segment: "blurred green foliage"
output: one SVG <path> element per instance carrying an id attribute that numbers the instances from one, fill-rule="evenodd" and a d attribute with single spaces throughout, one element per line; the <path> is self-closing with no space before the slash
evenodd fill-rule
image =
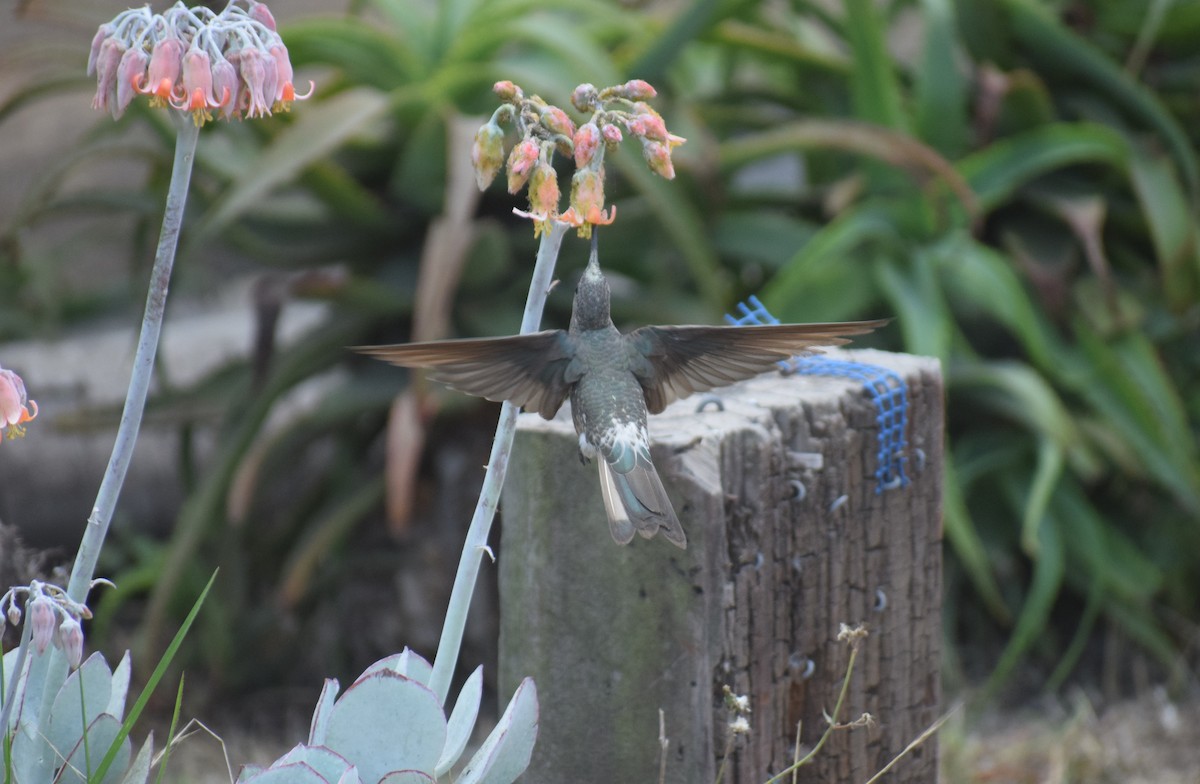
<path id="1" fill-rule="evenodd" d="M 1200 164 L 1200 3 L 1190 2 L 939 0 L 760 3 L 734 0 L 624 6 L 596 0 L 361 0 L 347 16 L 287 25 L 286 9 L 276 10 L 295 65 L 321 73 L 317 96 L 276 121 L 215 127 L 204 132 L 184 252 L 198 259 L 212 243 L 226 243 L 265 265 L 294 273 L 340 266 L 333 278 L 294 278 L 293 295 L 327 298 L 333 309 L 328 324 L 263 367 L 235 366 L 198 388 L 163 395 L 160 408 L 217 400 L 226 412 L 215 468 L 200 475 L 169 543 L 147 546 L 121 583 L 155 593 L 167 612 L 180 585 L 198 586 L 218 559 L 232 575 L 223 617 L 209 624 L 206 654 L 219 663 L 248 632 L 231 619 L 288 580 L 294 565 L 344 548 L 361 520 L 378 516 L 377 441 L 398 378 L 346 356 L 343 345 L 405 338 L 422 247 L 447 198 L 448 126 L 456 116 L 491 112 L 490 84 L 507 78 L 563 107 L 576 83 L 613 84 L 635 76 L 656 84 L 667 125 L 690 141 L 675 152 L 678 180 L 661 182 L 630 156 L 618 156 L 608 185 L 620 219 L 603 233 L 607 265 L 638 284 L 619 292 L 616 317 L 629 323 L 714 321 L 738 299 L 755 292 L 784 321 L 817 321 L 896 315 L 887 347 L 940 358 L 948 391 L 946 628 L 949 640 L 1001 651 L 986 658 L 989 691 L 1002 684 L 1031 653 L 1050 668 L 1049 686 L 1061 685 L 1101 630 L 1114 630 L 1175 672 L 1200 614 L 1200 462 L 1196 446 L 1200 416 Z M 529 226 L 510 217 L 513 199 L 496 187 L 483 195 L 452 321 L 462 336 L 513 332 L 534 248 Z M 343 367 L 320 407 L 264 441 L 264 424 L 279 400 L 299 383 Z M 91 154 L 102 154 L 137 124 L 156 131 L 140 154 L 170 160 L 164 119 L 142 110 L 96 132 Z M 230 526 L 227 499 L 251 460 L 256 480 L 242 514 L 255 525 Z M 308 472 L 301 493 L 277 503 L 302 457 L 316 454 L 326 468 Z M 153 216 L 162 175 L 118 206 Z M 563 323 L 568 299 L 551 300 L 548 322 Z M 26 218 L 56 203 L 40 193 Z M 317 592 L 329 563 L 310 571 Z M 260 618 L 257 635 L 279 633 Z"/>

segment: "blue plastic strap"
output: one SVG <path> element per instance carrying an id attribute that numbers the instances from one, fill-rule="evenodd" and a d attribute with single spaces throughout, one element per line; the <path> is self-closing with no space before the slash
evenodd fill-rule
<path id="1" fill-rule="evenodd" d="M 908 485 L 910 481 L 905 472 L 905 461 L 908 402 L 906 385 L 901 377 L 889 369 L 864 363 L 836 360 L 819 355 L 792 358 L 778 363 L 783 372 L 807 375 L 821 375 L 848 378 L 862 383 L 864 389 L 872 399 L 876 408 L 876 420 L 879 426 L 876 477 L 876 493 Z M 739 317 L 725 316 L 727 323 L 737 326 L 780 324 L 756 296 L 749 297 L 749 305 L 738 303 Z"/>

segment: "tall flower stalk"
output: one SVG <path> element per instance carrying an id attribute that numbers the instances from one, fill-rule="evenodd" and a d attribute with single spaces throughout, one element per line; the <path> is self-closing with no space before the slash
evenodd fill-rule
<path id="1" fill-rule="evenodd" d="M 502 406 L 482 488 L 460 558 L 429 685 L 445 704 L 458 656 L 471 600 L 483 555 L 490 552 L 487 542 L 503 486 L 515 432 L 518 407 L 508 400 Z M 542 234 L 520 330 L 523 335 L 538 329 L 548 293 L 550 289 L 559 249 L 568 224 L 556 220 Z"/>

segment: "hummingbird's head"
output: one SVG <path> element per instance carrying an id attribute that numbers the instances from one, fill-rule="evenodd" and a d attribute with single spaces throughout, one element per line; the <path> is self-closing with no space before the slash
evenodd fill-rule
<path id="1" fill-rule="evenodd" d="M 596 247 L 594 242 L 588 264 L 580 279 L 576 290 L 573 307 L 571 328 L 587 330 L 603 328 L 611 325 L 610 308 L 610 290 L 607 282 L 600 269 Z"/>

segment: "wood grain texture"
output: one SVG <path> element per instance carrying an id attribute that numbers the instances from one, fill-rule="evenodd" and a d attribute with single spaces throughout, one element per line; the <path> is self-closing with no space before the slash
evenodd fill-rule
<path id="1" fill-rule="evenodd" d="M 711 782 L 725 746 L 728 711 L 720 698 L 723 684 L 751 698 L 751 733 L 737 742 L 723 781 L 738 784 L 760 783 L 792 761 L 797 721 L 803 721 L 802 746 L 811 746 L 824 730 L 823 712 L 832 710 L 850 651 L 835 638 L 841 623 L 869 626 L 841 719 L 872 713 L 875 727 L 838 731 L 798 781 L 864 782 L 938 717 L 940 692 L 942 385 L 936 360 L 870 351 L 829 352 L 834 355 L 888 367 L 904 377 L 909 388 L 909 487 L 875 493 L 876 424 L 873 406 L 857 382 L 832 378 L 764 376 L 720 391 L 723 410 L 695 411 L 703 397 L 678 401 L 650 422 L 655 459 L 690 541 L 685 553 L 653 540 L 618 548 L 608 538 L 594 466 L 581 466 L 569 417 L 548 422 L 523 414 L 502 504 L 500 677 L 502 697 L 526 674 L 535 676 L 543 706 L 539 741 L 525 782 L 655 782 L 659 775 L 658 710 L 664 711 L 667 737 L 666 782 Z M 930 742 L 894 769 L 888 782 L 931 784 L 936 780 L 936 745 Z"/>

